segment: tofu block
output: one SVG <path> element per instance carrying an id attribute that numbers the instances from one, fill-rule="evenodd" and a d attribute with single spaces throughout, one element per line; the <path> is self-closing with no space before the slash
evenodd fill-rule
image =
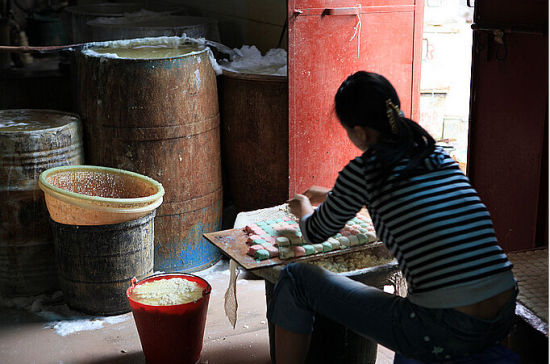
<path id="1" fill-rule="evenodd" d="M 260 249 L 255 253 L 254 258 L 257 260 L 263 260 L 268 259 L 270 258 L 270 254 L 268 250 L 264 249 Z"/>
<path id="2" fill-rule="evenodd" d="M 247 253 L 247 255 L 252 256 L 250 257 L 255 257 L 257 251 L 265 248 L 261 245 L 251 245 Z"/>
<path id="3" fill-rule="evenodd" d="M 291 236 L 289 238 L 291 245 L 302 245 L 304 242 L 302 238 L 298 236 Z"/>
<path id="4" fill-rule="evenodd" d="M 323 252 L 327 252 L 332 250 L 332 244 L 329 242 L 326 241 L 322 243 L 323 248 Z"/>
<path id="5" fill-rule="evenodd" d="M 364 244 L 368 243 L 369 240 L 367 235 L 362 233 L 356 236 L 358 239 L 360 244 Z"/>
<path id="6" fill-rule="evenodd" d="M 368 242 L 371 243 L 369 242 L 374 242 L 378 240 L 378 239 L 375 233 L 369 231 L 365 234 L 368 238 Z"/>
<path id="7" fill-rule="evenodd" d="M 276 247 L 272 245 L 268 245 L 263 248 L 269 252 L 269 257 L 271 258 L 279 256 L 279 249 Z"/>
<path id="8" fill-rule="evenodd" d="M 261 238 L 260 238 L 253 240 L 253 245 L 262 245 L 262 246 L 268 243 L 267 241 Z"/>
<path id="9" fill-rule="evenodd" d="M 310 255 L 315 254 L 315 250 L 313 246 L 309 244 L 305 244 L 307 245 L 302 245 L 305 251 L 305 255 Z"/>
<path id="10" fill-rule="evenodd" d="M 312 244 L 313 247 L 315 251 L 315 253 L 319 253 L 323 252 L 323 245 L 321 244 Z"/>
<path id="11" fill-rule="evenodd" d="M 339 236 L 338 240 L 340 243 L 342 248 L 346 248 L 351 246 L 351 243 L 348 237 L 344 236 L 340 237 Z"/>
<path id="12" fill-rule="evenodd" d="M 305 256 L 306 253 L 304 248 L 301 246 L 293 246 L 292 248 L 294 251 L 294 256 L 297 257 Z"/>
<path id="13" fill-rule="evenodd" d="M 254 245 L 254 240 L 260 239 L 262 238 L 258 235 L 252 234 L 253 235 L 249 235 L 246 242 L 249 245 Z"/>
<path id="14" fill-rule="evenodd" d="M 332 245 L 332 250 L 336 250 L 341 248 L 341 244 L 340 243 L 337 239 L 333 238 L 329 238 L 327 241 Z"/>
<path id="15" fill-rule="evenodd" d="M 284 237 L 277 237 L 275 240 L 276 245 L 279 247 L 286 247 L 290 246 L 290 242 L 288 238 Z"/>
<path id="16" fill-rule="evenodd" d="M 355 235 L 350 235 L 348 238 L 350 242 L 350 246 L 355 246 L 360 245 L 360 243 L 358 237 Z"/>
<path id="17" fill-rule="evenodd" d="M 294 250 L 290 247 L 286 246 L 288 247 L 280 247 L 278 248 L 279 252 L 279 255 L 280 259 L 288 259 L 294 257 Z"/>

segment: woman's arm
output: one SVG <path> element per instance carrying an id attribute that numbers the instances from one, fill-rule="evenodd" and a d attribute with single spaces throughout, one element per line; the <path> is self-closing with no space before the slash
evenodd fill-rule
<path id="1" fill-rule="evenodd" d="M 330 191 L 330 189 L 324 187 L 316 186 L 312 186 L 303 194 L 297 194 L 291 199 L 288 202 L 291 213 L 300 219 L 306 215 L 312 214 L 314 210 L 312 205 L 317 205 L 325 201 Z"/>
<path id="2" fill-rule="evenodd" d="M 312 205 L 316 205 L 321 203 L 325 201 L 327 196 L 331 190 L 328 188 L 323 187 L 319 186 L 311 186 L 304 194 L 310 201 Z"/>
<path id="3" fill-rule="evenodd" d="M 314 211 L 312 204 L 311 199 L 304 195 L 300 194 L 296 194 L 293 198 L 288 201 L 290 212 L 301 220 L 304 216 L 311 215 Z"/>
<path id="4" fill-rule="evenodd" d="M 295 210 L 294 214 L 300 218 L 300 226 L 303 236 L 306 241 L 315 243 L 324 241 L 329 237 L 340 231 L 351 218 L 355 217 L 356 213 L 362 208 L 366 200 L 366 184 L 363 172 L 362 162 L 358 159 L 354 159 L 340 173 L 334 187 L 330 192 L 325 194 L 326 199 L 317 209 L 313 209 L 311 201 L 304 195 L 297 195 L 289 201 L 289 206 L 292 210 L 294 205 Z"/>

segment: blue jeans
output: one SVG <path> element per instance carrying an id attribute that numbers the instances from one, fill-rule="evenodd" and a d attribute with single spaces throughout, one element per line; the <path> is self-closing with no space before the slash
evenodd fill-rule
<path id="1" fill-rule="evenodd" d="M 497 317 L 491 320 L 477 319 L 453 309 L 439 309 L 427 308 L 413 304 L 406 298 L 390 294 L 378 289 L 331 272 L 317 266 L 303 263 L 292 263 L 284 268 L 275 287 L 272 298 L 268 306 L 268 319 L 273 323 L 293 332 L 306 334 L 312 332 L 314 319 L 316 312 L 325 317 L 377 342 L 382 345 L 409 358 L 427 362 L 442 362 L 467 357 L 499 342 L 506 337 L 512 325 L 515 309 L 515 296 L 506 304 Z"/>

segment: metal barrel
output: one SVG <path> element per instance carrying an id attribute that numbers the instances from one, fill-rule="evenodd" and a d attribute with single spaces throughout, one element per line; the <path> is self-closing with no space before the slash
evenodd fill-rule
<path id="1" fill-rule="evenodd" d="M 72 308 L 91 314 L 112 315 L 131 311 L 126 295 L 126 290 L 130 285 L 132 278 L 143 279 L 153 273 L 153 249 L 154 221 L 155 211 L 141 218 L 118 224 L 88 226 L 60 224 L 51 220 L 53 233 L 58 276 L 61 289 L 63 293 L 65 302 Z"/>
<path id="2" fill-rule="evenodd" d="M 0 295 L 13 296 L 34 295 L 57 289 L 58 285 L 56 276 L 53 243 L 48 221 L 48 214 L 44 200 L 43 192 L 38 188 L 37 181 L 40 173 L 47 169 L 58 166 L 82 164 L 83 158 L 81 125 L 78 117 L 72 114 L 51 110 L 15 109 L 17 110 L 0 110 Z"/>
<path id="3" fill-rule="evenodd" d="M 133 171 L 150 177 L 160 182 L 165 188 L 164 202 L 157 211 L 155 222 L 155 269 L 168 272 L 177 271 L 193 272 L 211 266 L 221 258 L 220 252 L 202 237 L 203 233 L 219 230 L 221 225 L 222 196 L 219 116 L 216 77 L 206 49 L 199 50 L 176 57 L 149 59 L 110 58 L 80 54 L 77 58 L 79 81 L 79 105 L 84 122 L 88 156 L 90 163 Z"/>

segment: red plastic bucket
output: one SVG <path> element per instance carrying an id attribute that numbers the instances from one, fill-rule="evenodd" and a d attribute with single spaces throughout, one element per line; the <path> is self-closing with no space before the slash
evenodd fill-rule
<path id="1" fill-rule="evenodd" d="M 146 360 L 148 364 L 195 364 L 200 359 L 208 305 L 211 289 L 210 284 L 202 278 L 189 274 L 162 274 L 147 278 L 136 283 L 135 277 L 126 292 L 133 314 Z M 135 286 L 152 281 L 172 278 L 180 278 L 195 282 L 204 289 L 202 298 L 196 301 L 183 304 L 163 306 L 156 306 L 143 304 L 132 299 L 131 295 Z"/>

